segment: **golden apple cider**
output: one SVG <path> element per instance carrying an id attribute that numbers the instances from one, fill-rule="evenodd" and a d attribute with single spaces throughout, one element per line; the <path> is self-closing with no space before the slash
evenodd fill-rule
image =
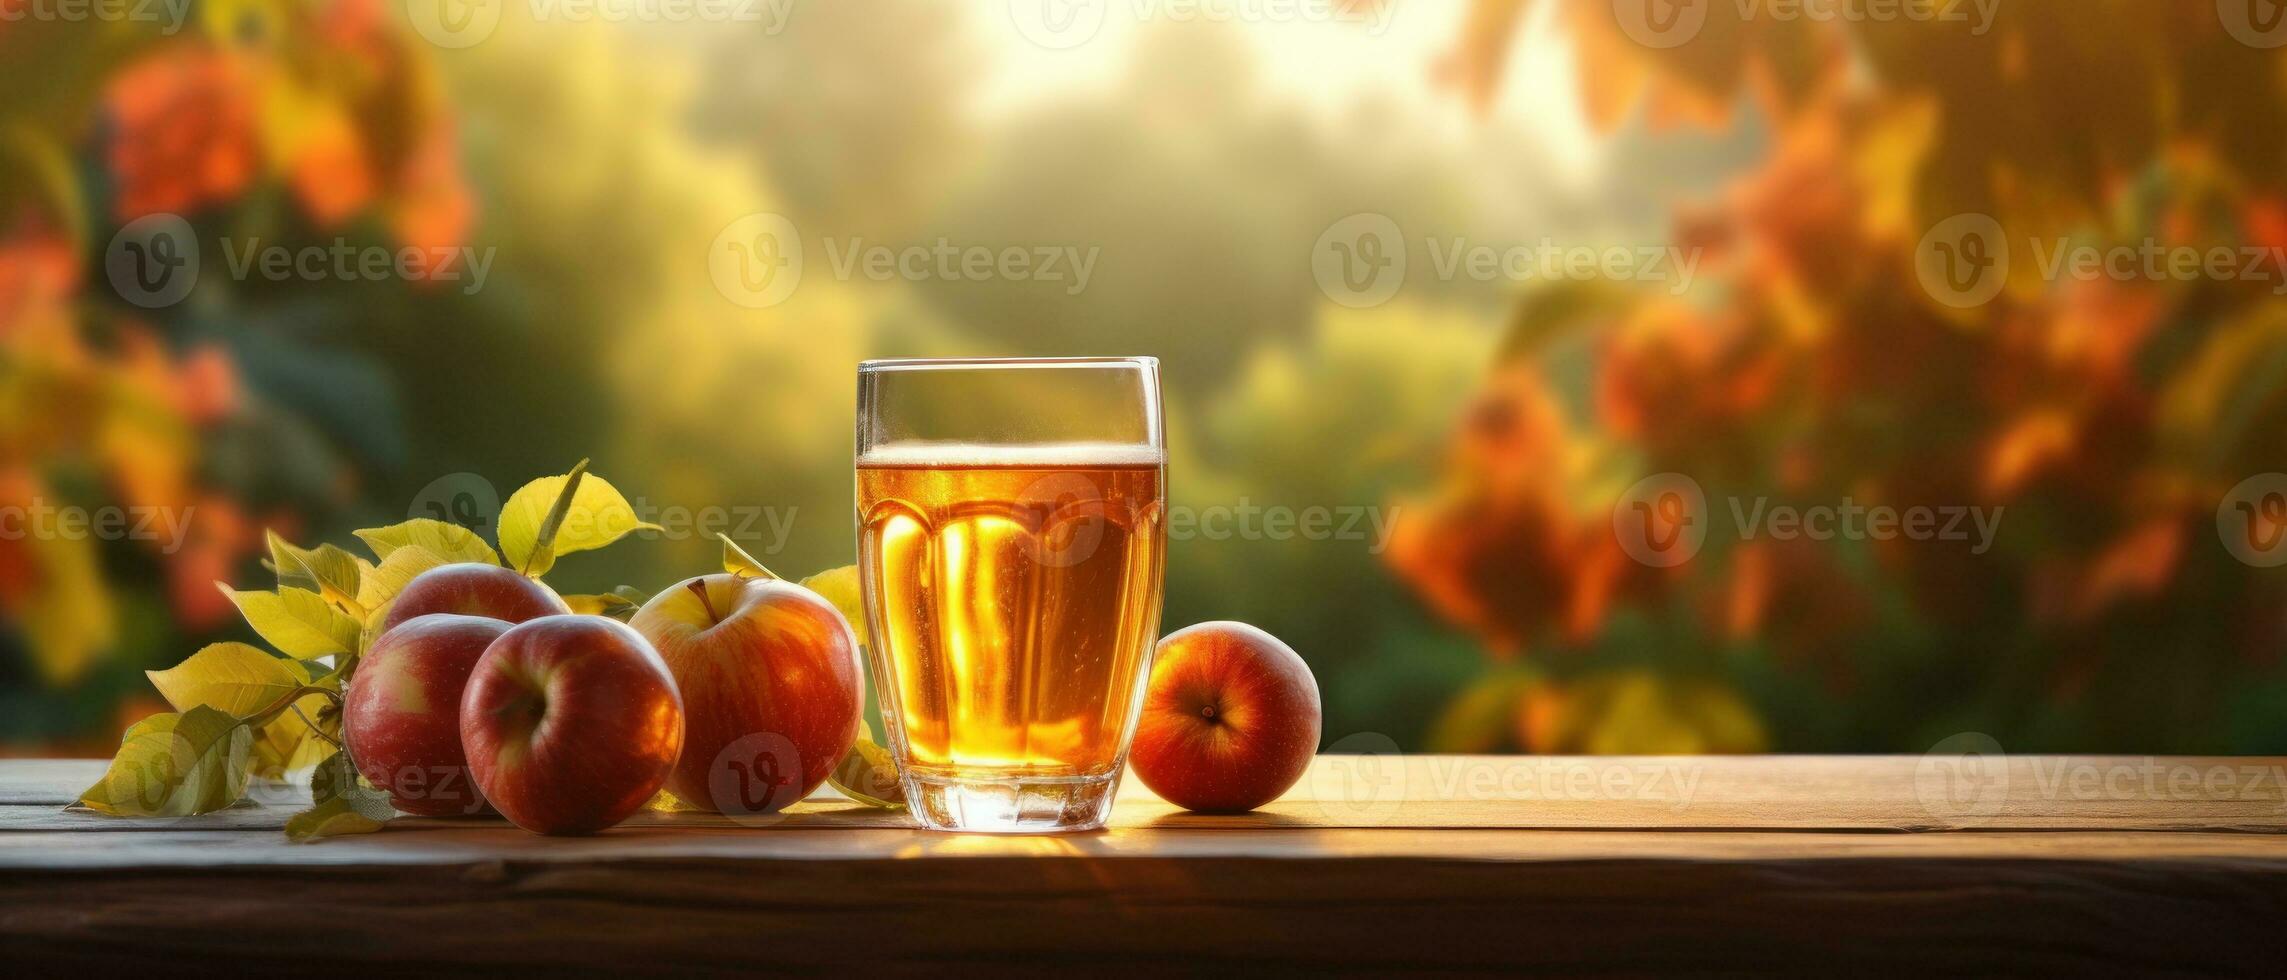
<path id="1" fill-rule="evenodd" d="M 1112 775 L 1134 719 L 1160 615 L 1164 542 L 1164 458 L 1155 450 L 1118 446 L 1036 446 L 1017 449 L 898 447 L 875 451 L 856 463 L 861 565 L 879 687 L 903 764 L 916 776 L 977 779 Z"/>

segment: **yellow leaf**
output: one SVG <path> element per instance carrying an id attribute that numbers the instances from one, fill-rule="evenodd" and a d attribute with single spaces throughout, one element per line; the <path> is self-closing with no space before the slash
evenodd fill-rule
<path id="1" fill-rule="evenodd" d="M 1878 240 L 1904 241 L 1909 248 L 1920 233 L 1909 231 L 1914 221 L 1914 198 L 1928 155 L 1938 133 L 1941 113 L 1937 97 L 1925 95 L 1917 97 L 1904 97 L 1877 112 L 1868 124 L 1870 129 L 1857 148 L 1853 164 L 1866 195 L 1860 218 L 1866 236 Z"/>
<path id="2" fill-rule="evenodd" d="M 275 533 L 265 531 L 272 565 L 281 587 L 295 587 L 317 592 L 332 601 L 351 603 L 357 602 L 365 566 L 356 556 L 334 545 L 326 544 L 316 549 L 302 549 L 286 541 Z"/>
<path id="3" fill-rule="evenodd" d="M 596 615 L 626 620 L 639 608 L 639 604 L 622 595 L 608 593 L 593 595 L 566 595 L 562 597 L 575 614 Z"/>
<path id="4" fill-rule="evenodd" d="M 1491 674 L 1474 681 L 1453 697 L 1431 726 L 1426 741 L 1430 751 L 1463 754 L 1487 754 L 1502 751 L 1515 739 L 1520 704 L 1535 684 L 1534 675 L 1528 670 L 1512 669 Z"/>
<path id="5" fill-rule="evenodd" d="M 386 825 L 361 812 L 346 798 L 335 797 L 292 816 L 285 822 L 284 831 L 291 842 L 300 843 L 331 837 L 377 832 Z"/>
<path id="6" fill-rule="evenodd" d="M 1695 754 L 1707 751 L 1703 738 L 1676 710 L 1675 698 L 1663 679 L 1648 671 L 1627 671 L 1615 677 L 1602 693 L 1602 710 L 1587 735 L 1587 752 L 1599 755 L 1676 755 Z"/>
<path id="7" fill-rule="evenodd" d="M 315 766 L 337 749 L 322 737 L 299 715 L 290 711 L 255 729 L 250 764 L 253 777 L 282 780 Z M 319 719 L 326 706 L 326 697 L 321 694 L 310 694 L 295 703 L 310 719 Z"/>
<path id="8" fill-rule="evenodd" d="M 114 816 L 183 816 L 214 811 L 232 805 L 243 795 L 248 782 L 251 733 L 235 718 L 202 704 L 185 712 L 154 715 L 129 728 L 106 774 L 80 796 L 79 805 Z"/>
<path id="9" fill-rule="evenodd" d="M 817 573 L 800 581 L 801 586 L 819 594 L 837 608 L 848 622 L 859 644 L 866 645 L 869 641 L 857 566 L 849 565 Z"/>
<path id="10" fill-rule="evenodd" d="M 417 546 L 449 562 L 479 562 L 498 565 L 500 560 L 491 547 L 475 532 L 461 526 L 426 518 L 420 518 L 381 528 L 364 529 L 353 532 L 384 561 L 399 548 Z"/>
<path id="11" fill-rule="evenodd" d="M 851 750 L 828 777 L 828 782 L 845 795 L 856 801 L 878 807 L 901 809 L 906 805 L 895 765 L 887 750 L 875 743 L 868 732 L 861 731 Z"/>
<path id="12" fill-rule="evenodd" d="M 335 674 L 344 677 L 354 676 L 355 668 L 364 651 L 370 649 L 375 641 L 384 633 L 383 624 L 391 610 L 393 602 L 384 602 L 368 613 L 361 625 L 359 649 L 356 655 L 334 658 Z"/>
<path id="13" fill-rule="evenodd" d="M 536 577 L 550 571 L 557 556 L 601 548 L 638 529 L 660 530 L 659 526 L 641 521 L 630 503 L 603 477 L 584 474 L 584 464 L 568 475 L 539 478 L 518 489 L 503 506 L 499 527 L 501 551 L 509 566 Z"/>
<path id="14" fill-rule="evenodd" d="M 153 684 L 177 711 L 185 711 L 202 704 L 237 718 L 247 718 L 272 705 L 311 680 L 299 662 L 280 658 L 245 643 L 223 642 L 208 645 L 172 669 L 145 672 Z"/>
<path id="15" fill-rule="evenodd" d="M 1748 704 L 1727 688 L 1710 686 L 1699 690 L 1689 706 L 1690 713 L 1707 742 L 1708 751 L 1726 753 L 1756 753 L 1768 751 L 1770 739 L 1761 720 Z"/>
<path id="16" fill-rule="evenodd" d="M 312 693 L 297 700 L 294 706 L 298 711 L 290 710 L 255 728 L 251 765 L 254 777 L 281 780 L 311 768 L 335 751 L 340 735 L 340 713 L 324 694 Z M 286 661 L 306 685 L 340 691 L 340 676 L 321 661 Z M 323 738 L 315 725 L 323 725 Z"/>
<path id="17" fill-rule="evenodd" d="M 358 649 L 362 627 L 360 621 L 330 604 L 315 592 L 285 587 L 277 592 L 240 592 L 218 582 L 218 588 L 237 606 L 252 628 L 279 651 L 296 658 L 352 653 Z"/>
<path id="18" fill-rule="evenodd" d="M 726 572 L 736 575 L 774 579 L 780 578 L 726 535 L 717 533 L 724 547 L 723 566 Z"/>
<path id="19" fill-rule="evenodd" d="M 684 802 L 662 788 L 647 805 L 644 809 L 661 812 L 699 812 L 703 809 Z"/>
<path id="20" fill-rule="evenodd" d="M 392 549 L 362 581 L 358 601 L 366 609 L 376 611 L 384 609 L 413 578 L 424 572 L 453 562 L 421 545 L 406 545 Z"/>
<path id="21" fill-rule="evenodd" d="M 24 542 L 35 570 L 34 583 L 16 615 L 33 659 L 47 683 L 61 687 L 77 681 L 89 666 L 115 642 L 118 630 L 111 592 L 103 576 L 93 540 L 70 538 L 58 535 L 29 535 Z"/>
<path id="22" fill-rule="evenodd" d="M 1767 750 L 1768 738 L 1752 708 L 1727 687 L 1713 682 L 1662 677 L 1648 670 L 1632 669 L 1588 678 L 1575 684 L 1565 711 L 1579 713 L 1581 743 L 1558 750 L 1596 755 L 1680 755 L 1753 753 Z"/>

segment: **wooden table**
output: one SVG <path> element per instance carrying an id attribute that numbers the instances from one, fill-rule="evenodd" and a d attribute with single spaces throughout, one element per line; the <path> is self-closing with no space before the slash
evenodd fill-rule
<path id="1" fill-rule="evenodd" d="M 174 821 L 119 820 L 61 809 L 101 768 L 82 761 L 0 762 L 0 961 L 21 969 L 135 965 L 170 971 L 371 969 L 476 972 L 529 963 L 570 971 L 688 972 L 686 966 L 871 974 L 973 969 L 1135 974 L 1193 967 L 1377 974 L 1417 967 L 1472 972 L 1523 966 L 1590 974 L 1686 969 L 1848 973 L 2190 970 L 2277 974 L 2287 952 L 2287 759 L 1982 757 L 1541 758 L 1325 756 L 1288 796 L 1254 815 L 1201 817 L 1176 810 L 1129 781 L 1107 832 L 1056 837 L 944 836 L 907 829 L 901 817 L 822 794 L 763 827 L 712 816 L 652 813 L 592 839 L 542 839 L 495 822 L 401 818 L 380 834 L 293 846 L 278 831 L 292 800 Z"/>

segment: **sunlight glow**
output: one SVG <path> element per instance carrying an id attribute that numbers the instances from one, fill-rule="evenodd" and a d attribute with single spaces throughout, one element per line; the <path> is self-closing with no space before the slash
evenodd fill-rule
<path id="1" fill-rule="evenodd" d="M 1011 10 L 1042 2 L 1082 4 L 1089 0 L 987 0 L 965 5 L 989 68 L 973 111 L 987 120 L 1117 84 L 1139 39 L 1154 29 L 1230 31 L 1254 53 L 1253 73 L 1271 99 L 1302 105 L 1323 119 L 1336 120 L 1381 99 L 1412 120 L 1434 120 L 1436 133 L 1458 144 L 1479 140 L 1488 129 L 1512 131 L 1538 144 L 1570 175 L 1582 175 L 1596 162 L 1597 148 L 1580 108 L 1571 47 L 1554 28 L 1556 7 L 1543 1 L 1529 14 L 1501 94 L 1487 118 L 1480 119 L 1438 79 L 1438 66 L 1462 37 L 1466 3 L 1398 3 L 1377 21 L 1266 21 L 1202 14 L 1183 21 L 1173 10 L 1229 11 L 1258 9 L 1246 0 L 1100 0 L 1102 23 L 1085 41 L 1063 48 L 1045 47 L 1026 35 Z"/>

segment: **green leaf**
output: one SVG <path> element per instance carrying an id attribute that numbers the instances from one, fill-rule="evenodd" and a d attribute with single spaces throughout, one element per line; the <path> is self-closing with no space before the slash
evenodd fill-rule
<path id="1" fill-rule="evenodd" d="M 315 592 L 285 587 L 276 592 L 237 592 L 221 582 L 217 587 L 237 606 L 252 628 L 279 651 L 296 658 L 355 652 L 359 647 L 362 626 L 359 620 L 338 609 Z"/>
<path id="2" fill-rule="evenodd" d="M 246 643 L 222 642 L 206 646 L 172 669 L 146 672 L 148 678 L 172 707 L 182 712 L 203 704 L 240 720 L 265 709 L 312 679 L 297 661 L 283 659 Z"/>
<path id="3" fill-rule="evenodd" d="M 288 819 L 285 829 L 290 841 L 303 842 L 326 837 L 377 831 L 396 814 L 386 794 L 363 781 L 346 751 L 337 751 L 329 756 L 313 771 L 311 782 L 313 807 Z"/>
<path id="4" fill-rule="evenodd" d="M 305 843 L 326 838 L 377 832 L 384 828 L 385 823 L 359 812 L 350 801 L 337 797 L 294 815 L 287 820 L 284 830 L 289 840 L 296 843 Z"/>
<path id="5" fill-rule="evenodd" d="M 1509 314 L 1509 324 L 1495 361 L 1504 364 L 1534 357 L 1554 345 L 1602 329 L 1611 319 L 1626 311 L 1627 294 L 1606 281 L 1574 281 L 1524 292 L 1516 310 Z"/>
<path id="6" fill-rule="evenodd" d="M 860 579 L 855 565 L 849 565 L 817 573 L 800 581 L 800 585 L 820 595 L 840 611 L 851 628 L 858 643 L 864 645 L 868 643 L 868 633 L 863 605 Z"/>
<path id="7" fill-rule="evenodd" d="M 904 809 L 905 803 L 896 767 L 887 750 L 874 742 L 869 732 L 861 731 L 851 750 L 829 775 L 828 782 L 845 795 L 856 801 L 872 806 L 893 809 Z"/>
<path id="8" fill-rule="evenodd" d="M 364 579 L 357 601 L 368 610 L 380 610 L 386 607 L 412 579 L 422 573 L 453 561 L 417 544 L 394 548 Z"/>
<path id="9" fill-rule="evenodd" d="M 337 799 L 348 802 L 355 811 L 376 820 L 386 821 L 396 814 L 387 794 L 363 780 L 346 751 L 336 751 L 313 772 L 312 783 L 313 802 L 322 803 Z"/>
<path id="10" fill-rule="evenodd" d="M 498 565 L 500 560 L 491 547 L 475 532 L 461 526 L 422 517 L 386 527 L 357 530 L 353 532 L 373 550 L 377 558 L 385 560 L 398 549 L 410 546 L 419 547 L 449 562 L 479 562 Z"/>
<path id="11" fill-rule="evenodd" d="M 252 734 L 237 718 L 201 704 L 185 712 L 156 714 L 130 727 L 105 776 L 80 795 L 79 805 L 114 816 L 184 816 L 215 811 L 233 805 L 243 794 L 251 777 L 248 766 Z"/>
<path id="12" fill-rule="evenodd" d="M 735 575 L 773 579 L 781 578 L 725 535 L 717 533 L 723 545 L 723 566 L 725 571 Z"/>
<path id="13" fill-rule="evenodd" d="M 277 575 L 280 587 L 295 587 L 317 592 L 333 602 L 356 603 L 365 566 L 361 560 L 344 549 L 327 543 L 313 550 L 298 548 L 271 531 L 265 531 L 271 566 Z"/>
<path id="14" fill-rule="evenodd" d="M 640 529 L 661 530 L 660 526 L 641 521 L 626 498 L 604 478 L 587 474 L 584 460 L 569 474 L 536 479 L 517 490 L 503 506 L 499 528 L 501 550 L 509 565 L 532 577 L 549 572 L 558 556 L 600 548 Z"/>

